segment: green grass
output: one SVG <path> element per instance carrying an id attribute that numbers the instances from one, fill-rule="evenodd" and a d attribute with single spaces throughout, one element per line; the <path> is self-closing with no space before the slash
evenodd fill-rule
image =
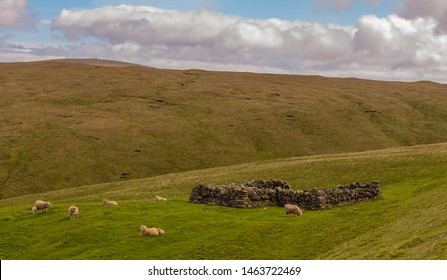
<path id="1" fill-rule="evenodd" d="M 126 180 L 206 168 L 232 165 L 256 161 L 310 155 L 342 153 L 412 145 L 447 142 L 447 85 L 431 83 L 408 83 L 326 78 L 314 76 L 280 75 L 198 71 L 200 70 L 176 71 L 139 67 L 112 67 L 55 61 L 26 63 L 0 63 L 0 199 L 54 190 L 122 180 L 121 174 L 128 173 Z"/>
<path id="2" fill-rule="evenodd" d="M 113 183 L 70 188 L 0 200 L 0 259 L 262 259 L 447 259 L 447 143 L 362 152 L 312 156 L 263 161 L 232 166 L 198 170 Z M 305 211 L 302 217 L 287 216 L 280 207 L 241 209 L 194 204 L 188 202 L 190 190 L 199 182 L 218 184 L 270 178 L 282 179 L 292 184 L 295 189 L 306 189 L 314 187 L 331 187 L 356 181 L 367 182 L 378 179 L 382 184 L 383 200 L 363 203 L 320 211 Z M 164 228 L 166 234 L 158 238 L 140 237 L 138 228 L 142 224 Z M 31 207 L 36 199 L 51 200 L 53 207 L 48 213 L 31 214 Z M 67 208 L 73 204 L 80 208 L 79 217 L 72 220 L 68 217 Z M 119 205 L 115 207 L 99 205 L 103 197 L 119 201 Z M 167 202 L 156 202 L 152 199 L 157 194 L 168 198 Z"/>
<path id="3" fill-rule="evenodd" d="M 0 259 L 447 259 L 447 104 L 446 85 L 425 82 L 413 83 L 388 82 L 306 76 L 213 72 L 195 70 L 177 71 L 138 67 L 113 67 L 113 62 L 78 63 L 77 62 L 0 63 Z M 305 211 L 303 217 L 286 216 L 280 207 L 241 209 L 193 204 L 188 202 L 190 191 L 200 182 L 214 184 L 242 183 L 255 179 L 282 179 L 297 189 L 333 187 L 355 181 L 366 182 L 377 180 L 382 183 L 383 200 L 318 211 Z M 166 234 L 158 238 L 139 237 L 139 226 L 143 225 L 163 228 Z M 49 200 L 53 207 L 48 213 L 30 213 L 35 199 Z M 80 208 L 79 218 L 70 220 L 67 211 L 71 204 Z M 99 205 L 104 197 L 118 201 L 116 208 Z M 168 197 L 167 202 L 154 202 L 154 195 Z"/>

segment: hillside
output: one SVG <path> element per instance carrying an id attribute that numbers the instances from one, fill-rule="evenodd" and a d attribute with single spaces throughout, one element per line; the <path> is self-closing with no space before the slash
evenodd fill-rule
<path id="1" fill-rule="evenodd" d="M 78 187 L 0 200 L 0 259 L 113 259 L 128 260 L 157 259 L 161 260 L 176 259 L 367 259 L 447 259 L 447 201 L 445 197 L 447 186 L 447 143 L 362 152 L 311 156 L 263 161 L 232 166 L 198 170 L 114 183 Z M 202 205 L 188 202 L 191 189 L 199 182 L 222 184 L 245 182 L 254 179 L 278 178 L 287 181 L 296 189 L 307 189 L 315 187 L 330 187 L 355 181 L 368 182 L 379 179 L 382 184 L 383 199 L 375 201 L 317 211 L 307 210 L 298 218 L 285 214 L 281 207 L 272 207 L 245 209 Z M 158 238 L 140 237 L 138 229 L 141 224 L 163 228 L 166 234 Z M 36 198 L 52 201 L 52 207 L 48 213 L 31 214 L 31 207 Z M 71 221 L 68 216 L 67 208 L 74 204 L 80 208 L 79 217 Z M 98 206 L 103 197 L 119 201 L 119 206 Z M 156 195 L 167 197 L 169 201 L 157 202 L 152 199 Z"/>
<path id="2" fill-rule="evenodd" d="M 0 199 L 86 185 L 142 178 L 184 171 L 290 157 L 362 151 L 402 146 L 447 142 L 447 85 L 428 82 L 409 83 L 329 78 L 314 76 L 280 75 L 246 73 L 210 72 L 197 70 L 177 71 L 134 66 L 108 67 L 106 63 L 81 63 L 69 61 L 49 61 L 26 63 L 0 63 Z"/>

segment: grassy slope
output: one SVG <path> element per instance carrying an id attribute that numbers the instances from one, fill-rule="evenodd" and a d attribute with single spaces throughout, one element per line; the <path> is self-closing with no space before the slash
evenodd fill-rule
<path id="1" fill-rule="evenodd" d="M 447 142 L 447 86 L 428 82 L 414 83 L 397 83 L 348 79 L 243 73 L 225 73 L 198 71 L 174 71 L 137 67 L 109 67 L 52 61 L 29 63 L 0 63 L 0 199 L 27 194 L 113 181 L 125 180 L 198 169 L 295 156 L 360 151 L 391 147 L 443 142 Z"/>
<path id="2" fill-rule="evenodd" d="M 257 162 L 233 166 L 207 169 L 171 174 L 144 179 L 58 190 L 42 194 L 38 198 L 52 201 L 53 207 L 48 213 L 31 214 L 30 208 L 37 195 L 29 195 L 0 200 L 0 259 L 321 259 L 447 259 L 447 201 L 445 197 L 447 189 L 447 143 L 439 144 L 397 148 L 364 152 L 301 157 Z M 240 209 L 193 204 L 188 202 L 189 193 L 197 182 L 216 183 L 243 182 L 254 178 L 259 179 L 276 178 L 286 180 L 299 189 L 345 184 L 357 180 L 364 182 L 378 180 L 382 181 L 383 200 L 341 207 L 320 211 L 305 211 L 303 216 L 298 218 L 285 215 L 280 207 Z M 167 233 L 159 238 L 138 237 L 138 228 L 141 224 L 162 227 Z M 80 208 L 80 217 L 70 221 L 66 211 L 72 203 Z M 120 204 L 116 207 L 106 207 L 97 205 L 103 197 L 119 200 Z M 157 194 L 170 198 L 165 202 L 156 202 L 151 199 Z"/>

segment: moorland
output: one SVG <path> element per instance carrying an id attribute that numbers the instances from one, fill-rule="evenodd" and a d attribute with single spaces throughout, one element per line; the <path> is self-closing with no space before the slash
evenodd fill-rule
<path id="1" fill-rule="evenodd" d="M 61 60 L 21 63 L 0 63 L 0 259 L 447 259 L 447 242 L 447 85 L 427 81 L 413 82 L 394 82 L 310 76 L 158 69 L 102 60 Z M 286 216 L 280 207 L 238 209 L 189 203 L 188 199 L 192 188 L 199 183 L 223 184 L 247 182 L 254 179 L 282 179 L 297 189 L 330 187 L 355 181 L 368 182 L 376 180 L 381 182 L 384 199 L 318 211 L 305 211 L 302 217 Z M 157 238 L 140 237 L 138 229 L 141 224 L 163 228 L 166 234 Z M 36 199 L 51 201 L 53 207 L 46 213 L 30 213 Z M 80 207 L 79 217 L 70 220 L 66 211 L 71 204 Z M 99 205 L 104 197 L 118 201 L 117 207 Z M 153 200 L 156 194 L 169 199 L 160 203 Z"/>

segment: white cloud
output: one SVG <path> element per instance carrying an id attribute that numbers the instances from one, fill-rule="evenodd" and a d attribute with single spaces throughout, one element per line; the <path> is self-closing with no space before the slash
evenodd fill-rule
<path id="1" fill-rule="evenodd" d="M 305 58 L 319 61 L 340 56 L 349 46 L 349 40 L 353 33 L 353 28 L 296 21 L 285 21 L 277 19 L 261 20 L 246 19 L 203 10 L 188 12 L 158 9 L 150 7 L 120 5 L 115 7 L 110 6 L 92 10 L 63 10 L 53 23 L 53 27 L 62 31 L 68 38 L 77 39 L 88 37 L 94 37 L 113 45 L 132 44 L 135 52 L 145 51 L 150 54 L 158 54 L 170 59 L 188 56 L 192 59 L 208 61 L 217 60 L 216 62 L 241 63 L 278 63 L 285 60 L 289 62 L 301 58 Z"/>
<path id="2" fill-rule="evenodd" d="M 415 80 L 428 79 L 447 82 L 447 64 L 443 58 L 447 57 L 447 36 L 438 30 L 438 21 L 434 18 L 406 18 L 395 14 L 384 18 L 373 15 L 367 15 L 359 18 L 356 26 L 344 26 L 275 19 L 259 20 L 221 14 L 204 10 L 196 11 L 182 11 L 158 9 L 152 7 L 121 5 L 88 10 L 63 10 L 51 25 L 73 41 L 64 46 L 34 45 L 19 43 L 10 43 L 14 38 L 6 36 L 0 38 L 0 54 L 2 61 L 23 60 L 32 60 L 65 57 L 92 57 L 121 60 L 165 68 L 199 68 L 213 70 L 308 74 L 314 74 L 330 76 L 351 76 L 380 79 Z"/>
<path id="3" fill-rule="evenodd" d="M 32 15 L 27 10 L 28 0 L 0 0 L 0 27 L 6 28 L 17 27 L 23 28 L 32 27 L 34 23 L 34 19 Z"/>
<path id="4" fill-rule="evenodd" d="M 424 69 L 435 67 L 444 71 L 447 65 L 444 58 L 447 57 L 447 35 L 436 33 L 437 22 L 433 19 L 429 18 L 427 19 L 419 18 L 412 20 L 404 19 L 396 15 L 391 15 L 385 18 L 379 18 L 373 15 L 361 17 L 357 26 L 358 30 L 355 35 L 353 42 L 357 55 L 364 54 L 371 57 L 371 61 L 362 60 L 369 63 L 383 64 L 383 67 L 388 67 L 393 69 L 400 68 L 410 68 L 412 67 Z"/>
<path id="5" fill-rule="evenodd" d="M 86 36 L 92 36 L 105 39 L 111 42 L 122 42 L 123 37 L 134 42 L 141 44 L 154 44 L 159 43 L 182 44 L 204 44 L 216 37 L 223 27 L 237 22 L 240 18 L 216 13 L 211 13 L 204 10 L 198 11 L 184 12 L 172 10 L 165 10 L 152 7 L 140 6 L 119 5 L 121 6 L 108 6 L 91 10 L 62 10 L 61 14 L 54 20 L 53 26 L 63 31 L 66 36 L 71 39 L 77 39 Z"/>

